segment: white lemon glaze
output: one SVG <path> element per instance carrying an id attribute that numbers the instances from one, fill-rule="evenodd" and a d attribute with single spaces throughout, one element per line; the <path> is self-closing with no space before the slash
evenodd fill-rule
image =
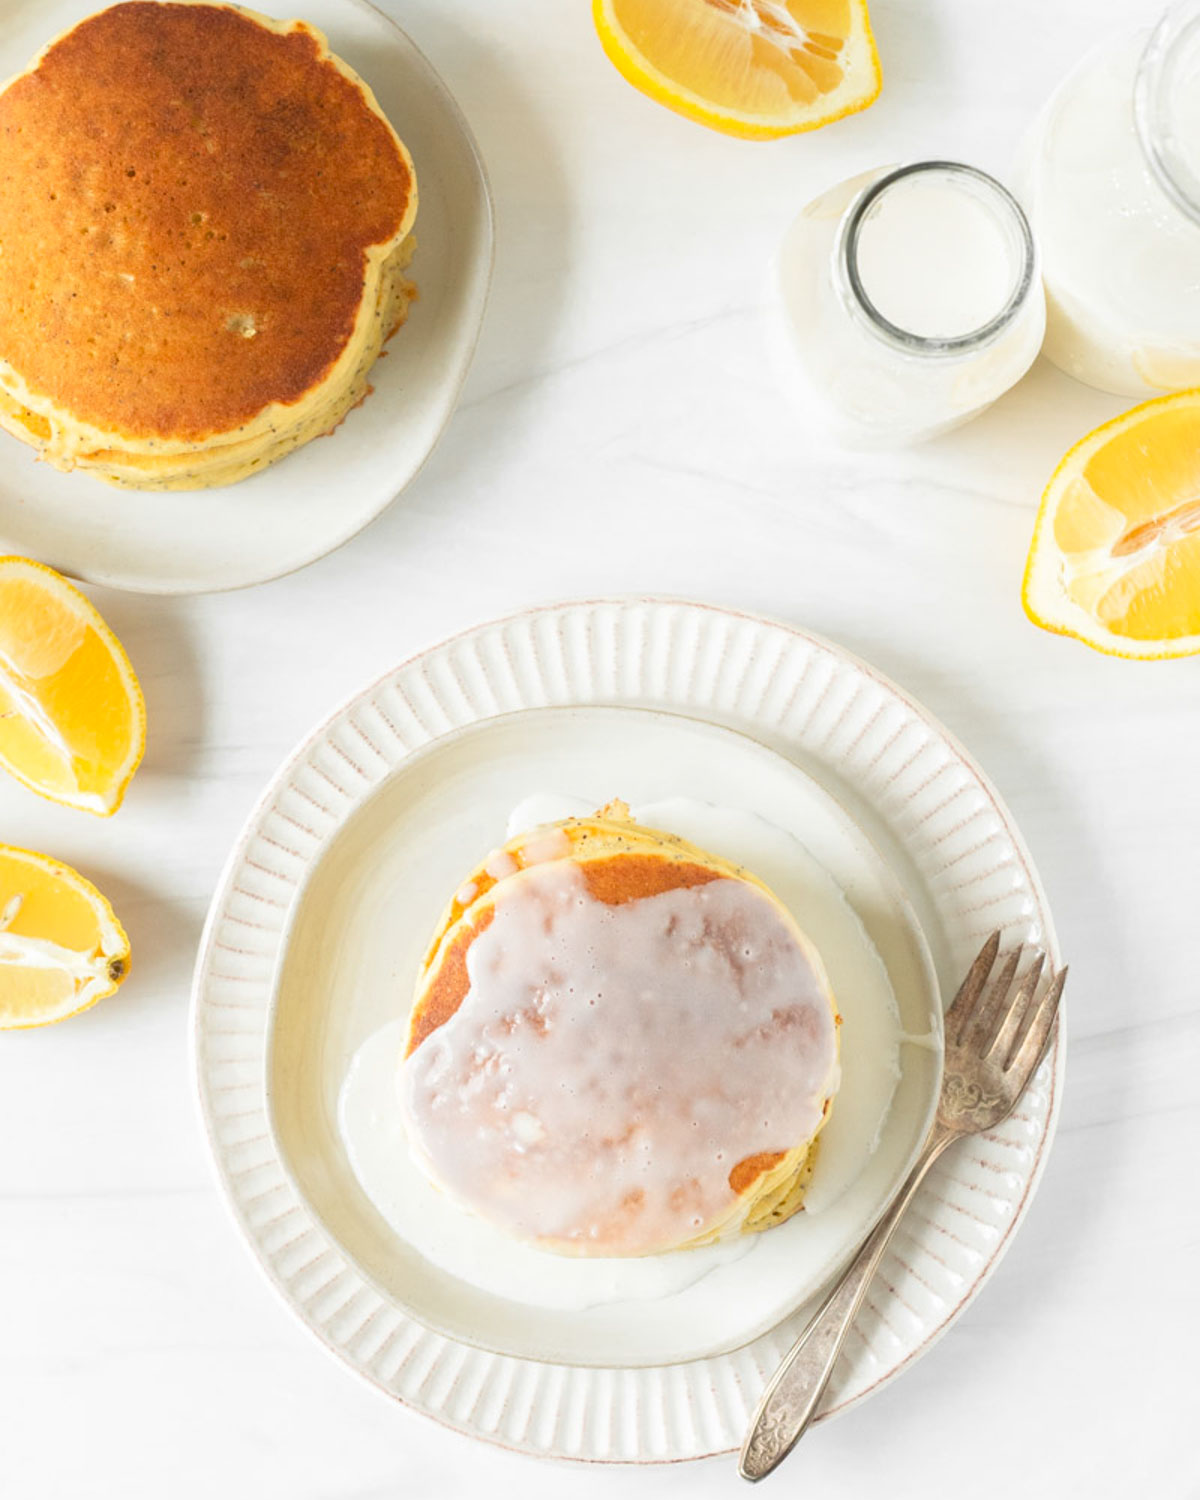
<path id="1" fill-rule="evenodd" d="M 837 1080 L 837 1028 L 821 963 L 799 931 L 765 891 L 740 879 L 720 878 L 615 904 L 594 897 L 578 862 L 552 856 L 499 884 L 489 924 L 472 941 L 466 955 L 469 987 L 455 1013 L 425 1039 L 403 1066 L 402 1096 L 411 1138 L 435 1184 L 516 1237 L 582 1253 L 640 1254 L 681 1245 L 701 1233 L 737 1231 L 741 1220 L 725 1225 L 757 1170 L 734 1186 L 738 1164 L 767 1155 L 778 1160 L 816 1135 Z"/>
<path id="2" fill-rule="evenodd" d="M 565 1257 L 523 1244 L 460 1208 L 433 1187 L 410 1157 L 400 1106 L 398 1065 L 408 1025 L 403 1015 L 367 1039 L 355 1056 L 340 1093 L 339 1128 L 351 1165 L 364 1191 L 396 1234 L 442 1270 L 486 1291 L 529 1305 L 570 1310 L 677 1294 L 735 1260 L 756 1254 L 774 1281 L 786 1273 L 787 1253 L 766 1255 L 769 1241 L 777 1250 L 805 1232 L 805 1219 L 828 1209 L 860 1178 L 884 1130 L 900 1070 L 901 1028 L 886 971 L 859 920 L 832 879 L 793 837 L 755 815 L 681 798 L 633 809 L 642 823 L 664 827 L 749 868 L 766 880 L 806 929 L 819 937 L 824 958 L 839 992 L 842 1016 L 842 1080 L 831 1119 L 822 1131 L 814 1176 L 805 1197 L 805 1211 L 766 1235 L 747 1235 L 712 1246 L 637 1258 Z M 592 804 L 554 794 L 531 797 L 514 810 L 506 833 L 509 837 L 545 822 L 592 811 Z M 913 1045 L 936 1045 L 936 1039 L 913 1038 Z"/>

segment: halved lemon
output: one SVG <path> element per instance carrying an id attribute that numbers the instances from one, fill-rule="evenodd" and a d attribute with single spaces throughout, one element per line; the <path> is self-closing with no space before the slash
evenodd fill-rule
<path id="1" fill-rule="evenodd" d="M 628 81 L 657 102 L 719 131 L 748 138 L 767 139 L 812 129 L 869 106 L 880 93 L 881 74 L 865 0 L 593 0 L 594 21 L 606 53 Z"/>
<path id="2" fill-rule="evenodd" d="M 1200 389 L 1152 400 L 1095 430 L 1066 454 L 1043 495 L 1025 575 L 1022 601 L 1031 620 L 1043 628 L 1075 637 L 1101 652 L 1144 660 L 1200 653 Z"/>
<path id="3" fill-rule="evenodd" d="M 129 973 L 129 941 L 104 896 L 73 869 L 42 854 L 0 845 L 0 1030 L 47 1025 L 74 1015 L 112 993 Z"/>
<path id="4" fill-rule="evenodd" d="M 88 598 L 54 571 L 27 558 L 0 557 L 0 765 L 33 790 L 59 802 L 106 817 L 116 810 L 145 749 L 145 711 L 142 693 L 125 651 Z"/>

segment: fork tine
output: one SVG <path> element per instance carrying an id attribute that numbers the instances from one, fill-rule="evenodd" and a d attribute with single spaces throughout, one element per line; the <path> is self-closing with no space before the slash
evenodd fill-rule
<path id="1" fill-rule="evenodd" d="M 957 1042 L 964 1031 L 998 955 L 1001 939 L 1001 931 L 996 929 L 986 941 L 970 968 L 946 1014 L 945 1021 L 945 1035 Z"/>
<path id="2" fill-rule="evenodd" d="M 1036 1009 L 1036 997 L 1044 963 L 1044 954 L 1039 954 L 1039 959 L 1026 974 L 1000 1022 L 987 1054 L 1002 1067 L 1014 1056 L 1027 1031 Z"/>
<path id="3" fill-rule="evenodd" d="M 982 1055 L 987 1053 L 991 1038 L 1002 1022 L 1008 1009 L 1015 975 L 1025 952 L 1023 944 L 1006 956 L 998 973 L 988 984 L 967 1029 L 967 1041 Z"/>
<path id="4" fill-rule="evenodd" d="M 1040 983 L 1045 963 L 1045 952 L 1038 951 L 1016 994 L 1005 997 L 1004 1005 L 994 1016 L 992 1026 L 981 1047 L 982 1054 L 1004 1060 L 1014 1048 L 1014 1042 L 1029 1014 Z"/>
<path id="5" fill-rule="evenodd" d="M 1015 1071 L 1025 1080 L 1035 1071 L 1047 1049 L 1053 1032 L 1068 970 L 1065 966 L 1054 978 L 1046 993 L 1036 1007 L 1031 1007 L 1029 1022 L 1004 1065 L 1006 1071 Z"/>

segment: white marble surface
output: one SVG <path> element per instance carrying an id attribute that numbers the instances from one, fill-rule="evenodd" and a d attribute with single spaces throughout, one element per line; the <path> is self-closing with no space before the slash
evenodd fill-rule
<path id="1" fill-rule="evenodd" d="M 600 54 L 583 0 L 389 0 L 456 92 L 481 139 L 498 201 L 499 251 L 492 309 L 462 407 L 426 472 L 382 520 L 340 553 L 290 579 L 237 595 L 177 601 L 96 594 L 142 675 L 151 722 L 147 759 L 118 818 L 102 824 L 0 784 L 3 839 L 54 851 L 108 890 L 132 935 L 135 969 L 122 993 L 69 1025 L 0 1042 L 0 1494 L 18 1500 L 262 1497 L 266 1500 L 422 1500 L 432 1496 L 701 1497 L 738 1492 L 731 1461 L 651 1470 L 572 1469 L 487 1450 L 393 1406 L 322 1353 L 273 1298 L 223 1215 L 196 1124 L 186 1046 L 189 969 L 204 910 L 226 849 L 270 771 L 326 707 L 420 646 L 477 620 L 539 601 L 602 592 L 670 592 L 761 611 L 817 629 L 871 659 L 925 702 L 979 757 L 1016 813 L 1045 877 L 1072 969 L 1069 1084 L 1058 1141 L 1031 1216 L 993 1282 L 948 1338 L 896 1385 L 806 1440 L 777 1488 L 905 1500 L 968 1486 L 975 1498 L 1145 1495 L 1171 1500 L 1200 1496 L 1196 1405 L 1200 1005 L 1193 952 L 1200 881 L 1200 780 L 1195 773 L 1200 664 L 1125 665 L 1040 633 L 1024 622 L 1017 593 L 1037 495 L 1062 449 L 1119 405 L 1042 367 L 978 423 L 923 450 L 878 458 L 813 449 L 774 387 L 761 352 L 765 263 L 794 210 L 825 184 L 886 159 L 948 153 L 1002 173 L 1033 110 L 1099 27 L 1149 20 L 1153 0 L 874 0 L 886 88 L 873 110 L 817 135 L 765 147 L 729 141 L 659 110 L 627 88 Z"/>

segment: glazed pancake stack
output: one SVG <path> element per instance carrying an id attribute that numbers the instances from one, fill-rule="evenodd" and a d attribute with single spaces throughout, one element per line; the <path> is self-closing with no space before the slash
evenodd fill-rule
<path id="1" fill-rule="evenodd" d="M 429 1178 L 457 1202 L 515 1237 L 559 1253 L 629 1257 L 682 1248 L 777 1224 L 800 1209 L 817 1139 L 837 1088 L 839 1018 L 819 957 L 780 902 L 752 875 L 667 833 L 637 825 L 615 802 L 592 818 L 567 820 L 523 835 L 492 856 L 459 889 L 440 925 L 419 977 L 401 1082 L 410 1146 Z"/>
<path id="2" fill-rule="evenodd" d="M 54 42 L 0 96 L 0 424 L 63 469 L 79 468 L 115 484 L 150 489 L 197 488 L 235 482 L 335 427 L 368 390 L 368 375 L 386 337 L 403 322 L 413 289 L 404 277 L 418 197 L 411 159 L 365 84 L 329 50 L 323 35 L 301 22 L 280 22 L 228 5 L 129 3 L 92 15 Z"/>

